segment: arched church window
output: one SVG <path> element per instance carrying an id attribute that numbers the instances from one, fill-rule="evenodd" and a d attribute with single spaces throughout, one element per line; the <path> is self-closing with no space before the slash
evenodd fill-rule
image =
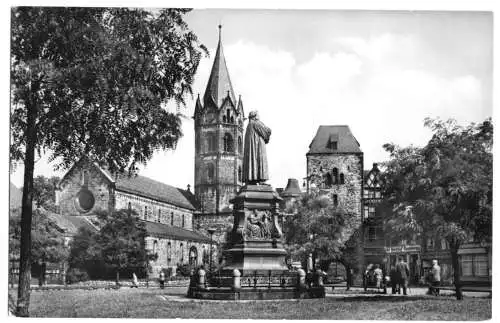
<path id="1" fill-rule="evenodd" d="M 239 136 L 238 139 L 238 150 L 239 154 L 242 154 L 243 152 L 243 146 L 241 136 Z"/>
<path id="2" fill-rule="evenodd" d="M 230 121 L 230 123 L 234 123 L 234 118 L 235 117 L 231 116 Z"/>
<path id="3" fill-rule="evenodd" d="M 146 205 L 144 208 L 144 220 L 148 220 L 148 208 Z"/>
<path id="4" fill-rule="evenodd" d="M 190 249 L 189 254 L 189 263 L 191 266 L 195 266 L 197 264 L 198 260 L 198 255 L 197 248 L 194 246 L 193 245 Z"/>
<path id="5" fill-rule="evenodd" d="M 128 202 L 128 211 L 130 215 L 131 213 L 132 207 L 131 206 L 131 202 Z"/>
<path id="6" fill-rule="evenodd" d="M 338 206 L 338 196 L 337 194 L 333 194 L 332 198 L 333 200 L 333 204 L 334 206 Z"/>
<path id="7" fill-rule="evenodd" d="M 241 166 L 238 166 L 238 181 L 241 182 L 242 182 L 242 170 Z"/>
<path id="8" fill-rule="evenodd" d="M 159 207 L 158 211 L 158 215 L 157 222 L 161 222 L 161 210 Z"/>
<path id="9" fill-rule="evenodd" d="M 180 245 L 180 263 L 183 263 L 184 261 L 184 246 L 182 242 Z"/>
<path id="10" fill-rule="evenodd" d="M 227 133 L 226 132 L 223 139 L 224 141 L 224 151 L 227 152 L 233 152 L 233 140 L 231 134 Z"/>
<path id="11" fill-rule="evenodd" d="M 175 225 L 174 224 L 174 214 L 175 213 L 171 212 L 171 226 Z"/>
<path id="12" fill-rule="evenodd" d="M 338 170 L 337 168 L 333 168 L 332 173 L 332 178 L 333 184 L 338 184 Z"/>
<path id="13" fill-rule="evenodd" d="M 214 179 L 215 172 L 214 165 L 212 164 L 208 164 L 207 167 L 207 180 L 209 181 L 213 181 Z"/>
<path id="14" fill-rule="evenodd" d="M 185 226 L 185 216 L 186 215 L 182 214 L 182 228 L 186 227 Z"/>
<path id="15" fill-rule="evenodd" d="M 340 185 L 341 184 L 345 184 L 345 180 L 344 175 L 342 172 L 339 176 Z"/>
<path id="16" fill-rule="evenodd" d="M 226 118 L 227 122 L 230 122 L 231 118 L 232 120 L 230 109 L 227 109 L 226 115 L 228 116 Z"/>
<path id="17" fill-rule="evenodd" d="M 226 123 L 227 121 L 227 119 L 225 115 L 223 117 L 223 122 Z"/>

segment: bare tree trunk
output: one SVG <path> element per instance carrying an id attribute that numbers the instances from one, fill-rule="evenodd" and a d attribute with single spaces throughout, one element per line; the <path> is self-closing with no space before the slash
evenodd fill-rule
<path id="1" fill-rule="evenodd" d="M 454 246 L 450 248 L 452 261 L 452 265 L 454 273 L 454 283 L 456 292 L 456 296 L 457 300 L 462 300 L 463 298 L 461 287 L 460 274 L 460 267 L 458 253 L 458 246 Z"/>
<path id="2" fill-rule="evenodd" d="M 24 181 L 22 201 L 21 227 L 20 250 L 20 264 L 19 275 L 18 296 L 16 312 L 17 316 L 25 317 L 29 316 L 30 291 L 31 269 L 31 236 L 32 214 L 33 183 L 34 161 L 36 138 L 36 129 L 35 125 L 36 119 L 36 108 L 32 102 L 26 104 L 27 111 L 26 146 L 24 165 Z"/>

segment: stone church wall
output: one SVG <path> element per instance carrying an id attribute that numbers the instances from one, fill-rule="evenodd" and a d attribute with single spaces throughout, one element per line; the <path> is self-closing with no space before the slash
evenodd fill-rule
<path id="1" fill-rule="evenodd" d="M 60 186 L 56 192 L 56 204 L 59 205 L 61 213 L 67 215 L 83 215 L 90 214 L 99 210 L 104 211 L 108 211 L 112 209 L 113 203 L 112 199 L 113 193 L 110 187 L 110 183 L 100 171 L 92 164 L 86 161 L 82 161 L 74 166 L 65 177 Z M 89 210 L 85 210 L 79 207 L 78 194 L 84 186 L 84 171 L 88 173 L 87 180 L 88 178 L 87 188 L 91 193 L 94 199 L 93 205 Z"/>
<path id="2" fill-rule="evenodd" d="M 147 221 L 156 222 L 175 226 L 189 230 L 193 230 L 193 214 L 191 210 L 182 208 L 169 204 L 131 194 L 125 192 L 117 191 L 116 194 L 116 209 L 128 209 L 129 202 L 132 209 L 136 211 L 140 218 Z"/>

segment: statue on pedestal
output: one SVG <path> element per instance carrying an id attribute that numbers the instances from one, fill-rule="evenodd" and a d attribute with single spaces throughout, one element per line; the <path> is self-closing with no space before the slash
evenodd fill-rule
<path id="1" fill-rule="evenodd" d="M 257 111 L 252 111 L 249 115 L 249 122 L 246 130 L 244 142 L 243 177 L 243 182 L 252 185 L 260 184 L 269 179 L 266 148 L 265 146 L 269 141 L 271 133 L 271 129 L 264 125 L 259 119 Z"/>

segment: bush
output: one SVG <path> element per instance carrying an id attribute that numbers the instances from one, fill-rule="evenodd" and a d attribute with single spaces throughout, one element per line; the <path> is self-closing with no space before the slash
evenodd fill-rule
<path id="1" fill-rule="evenodd" d="M 76 283 L 79 282 L 84 282 L 89 280 L 89 276 L 87 272 L 84 270 L 77 268 L 72 268 L 70 269 L 69 269 L 66 275 L 66 282 L 70 284 Z"/>
<path id="2" fill-rule="evenodd" d="M 192 270 L 193 268 L 188 264 L 177 265 L 177 273 L 182 276 L 185 277 L 190 277 L 191 268 Z"/>

